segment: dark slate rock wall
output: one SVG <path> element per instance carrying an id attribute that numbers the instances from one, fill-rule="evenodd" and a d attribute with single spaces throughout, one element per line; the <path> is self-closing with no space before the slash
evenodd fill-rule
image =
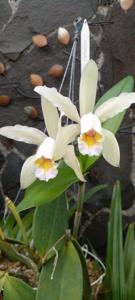
<path id="1" fill-rule="evenodd" d="M 1 21 L 0 26 L 1 24 L 0 41 L 1 39 L 0 51 L 5 54 L 6 53 L 18 53 L 24 50 L 31 42 L 31 38 L 33 33 L 38 33 L 38 32 L 46 34 L 55 30 L 59 26 L 64 24 L 66 25 L 72 23 L 75 18 L 81 15 L 83 17 L 90 17 L 93 13 L 91 6 L 95 9 L 97 5 L 97 1 L 91 1 L 87 0 L 83 1 L 75 0 L 71 1 L 67 0 L 61 1 L 63 0 L 33 0 L 29 1 L 25 0 L 9 1 L 10 7 L 7 0 L 3 0 L 1 4 L 0 17 Z"/>

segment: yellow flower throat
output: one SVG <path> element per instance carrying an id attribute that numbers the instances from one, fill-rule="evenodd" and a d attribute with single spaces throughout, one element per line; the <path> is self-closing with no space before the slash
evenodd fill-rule
<path id="1" fill-rule="evenodd" d="M 41 157 L 37 159 L 36 159 L 35 163 L 38 169 L 39 168 L 40 168 L 47 172 L 53 167 L 54 163 L 51 159 L 44 158 L 43 156 Z"/>
<path id="2" fill-rule="evenodd" d="M 94 146 L 99 142 L 101 141 L 103 137 L 102 134 L 99 133 L 92 129 L 93 130 L 89 130 L 87 133 L 83 133 L 80 138 L 81 138 L 82 141 L 87 144 L 89 148 L 93 147 Z"/>

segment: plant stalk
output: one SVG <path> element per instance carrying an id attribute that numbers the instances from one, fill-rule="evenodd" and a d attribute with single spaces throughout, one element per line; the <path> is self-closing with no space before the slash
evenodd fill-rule
<path id="1" fill-rule="evenodd" d="M 85 183 L 80 183 L 78 186 L 78 194 L 77 205 L 77 209 L 75 215 L 73 230 L 73 236 L 76 240 L 78 238 L 78 234 L 81 220 L 82 215 L 83 203 L 85 192 Z"/>
<path id="2" fill-rule="evenodd" d="M 16 209 L 16 208 L 13 202 L 7 197 L 6 196 L 5 200 L 9 209 L 10 209 L 20 229 L 22 233 L 23 239 L 25 243 L 26 245 L 27 243 L 27 233 L 26 233 L 24 225 L 19 214 Z"/>

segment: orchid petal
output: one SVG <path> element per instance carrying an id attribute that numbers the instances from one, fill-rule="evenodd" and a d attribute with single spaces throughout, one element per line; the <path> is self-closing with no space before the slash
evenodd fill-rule
<path id="1" fill-rule="evenodd" d="M 36 159 L 43 157 L 47 159 L 52 159 L 53 157 L 55 144 L 55 140 L 54 139 L 50 137 L 46 137 L 46 139 L 44 141 L 39 147 L 36 154 Z"/>
<path id="2" fill-rule="evenodd" d="M 21 173 L 20 177 L 21 189 L 25 189 L 26 188 L 30 185 L 36 180 L 35 173 L 35 166 L 34 162 L 36 158 L 36 157 L 37 156 L 33 155 L 29 157 L 24 163 L 22 167 Z"/>
<path id="3" fill-rule="evenodd" d="M 38 86 L 33 90 L 35 91 L 39 94 L 44 97 L 49 101 L 55 106 L 59 108 L 60 111 L 64 112 L 67 117 L 76 122 L 79 122 L 80 120 L 80 118 L 75 105 L 74 105 L 68 97 L 65 97 L 60 94 L 60 92 L 59 94 L 55 88 L 49 88 L 45 86 Z"/>
<path id="4" fill-rule="evenodd" d="M 57 134 L 58 125 L 59 119 L 59 115 L 56 107 L 53 106 L 52 103 L 51 103 L 42 96 L 41 99 L 42 112 L 43 112 L 44 119 L 47 130 L 48 133 L 50 137 L 55 138 Z"/>
<path id="5" fill-rule="evenodd" d="M 76 175 L 79 179 L 79 180 L 84 182 L 86 181 L 84 177 L 83 176 L 80 166 L 80 164 L 76 156 L 74 151 L 74 147 L 71 145 L 67 147 L 64 159 L 64 161 L 69 167 L 73 169 Z"/>
<path id="6" fill-rule="evenodd" d="M 14 125 L 16 126 L 7 126 L 0 128 L 0 135 L 4 136 L 8 138 L 13 139 L 17 141 L 24 142 L 30 144 L 40 145 L 42 143 L 46 136 L 43 132 L 35 128 L 30 127 L 26 126 L 18 125 Z"/>
<path id="7" fill-rule="evenodd" d="M 97 116 L 90 112 L 91 113 L 86 114 L 83 116 L 82 116 L 80 124 L 81 128 L 81 134 L 85 133 L 92 129 L 99 133 L 103 132 L 102 131 L 101 125 L 100 121 Z"/>
<path id="8" fill-rule="evenodd" d="M 95 113 L 99 118 L 101 122 L 103 122 L 110 118 L 114 117 L 114 116 L 128 108 L 131 104 L 135 103 L 135 93 L 122 93 L 117 97 L 112 98 L 105 102 L 96 109 Z"/>
<path id="9" fill-rule="evenodd" d="M 93 111 L 94 106 L 96 97 L 97 84 L 98 76 L 98 71 L 96 63 L 92 60 L 90 60 L 86 65 L 84 68 L 81 78 L 80 85 L 79 97 L 80 105 L 80 115 L 83 116 L 83 115 Z"/>
<path id="10" fill-rule="evenodd" d="M 102 128 L 104 137 L 103 145 L 103 149 L 102 153 L 104 158 L 108 163 L 112 165 L 112 166 L 119 167 L 120 163 L 120 151 L 118 143 L 113 133 L 110 131 L 106 129 Z"/>
<path id="11" fill-rule="evenodd" d="M 73 125 L 64 126 L 66 127 L 61 127 L 58 132 L 56 139 L 54 151 L 54 160 L 58 160 L 62 158 L 65 154 L 66 150 L 68 144 L 73 142 L 77 135 L 79 134 L 80 130 L 80 126 L 76 124 L 71 124 Z"/>

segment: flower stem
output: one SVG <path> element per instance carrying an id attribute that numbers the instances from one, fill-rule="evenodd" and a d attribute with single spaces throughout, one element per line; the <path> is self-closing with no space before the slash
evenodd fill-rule
<path id="1" fill-rule="evenodd" d="M 22 233 L 23 239 L 25 243 L 26 245 L 27 243 L 27 233 L 26 233 L 24 225 L 20 217 L 19 213 L 18 213 L 16 208 L 13 202 L 7 197 L 6 196 L 5 200 L 8 207 L 11 211 L 20 229 Z"/>
<path id="2" fill-rule="evenodd" d="M 77 205 L 77 209 L 75 215 L 74 223 L 73 232 L 73 237 L 77 239 L 80 225 L 82 213 L 83 205 L 84 196 L 85 192 L 85 183 L 80 183 L 78 186 L 78 194 Z"/>

